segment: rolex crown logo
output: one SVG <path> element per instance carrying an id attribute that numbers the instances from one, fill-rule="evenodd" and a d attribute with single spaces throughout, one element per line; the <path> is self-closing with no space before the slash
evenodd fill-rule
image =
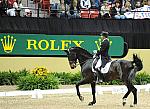
<path id="1" fill-rule="evenodd" d="M 2 40 L 1 38 L 2 45 L 5 53 L 6 52 L 7 53 L 11 53 L 14 47 L 16 40 L 16 38 L 15 40 L 13 36 L 10 37 L 8 34 L 8 36 L 4 36 Z"/>

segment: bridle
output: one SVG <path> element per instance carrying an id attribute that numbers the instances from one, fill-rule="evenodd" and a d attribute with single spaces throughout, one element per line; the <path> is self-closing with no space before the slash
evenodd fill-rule
<path id="1" fill-rule="evenodd" d="M 75 63 L 76 67 L 81 64 L 85 63 L 87 60 L 81 62 L 80 63 L 75 61 L 68 61 L 74 63 Z M 90 58 L 88 59 L 92 59 L 94 58 Z"/>
<path id="2" fill-rule="evenodd" d="M 87 60 L 80 62 L 80 63 L 75 60 L 71 61 L 68 62 L 75 63 L 75 65 L 76 67 L 81 64 L 85 63 Z M 93 59 L 93 57 L 92 57 L 88 59 Z M 68 52 L 70 52 L 69 49 Z"/>

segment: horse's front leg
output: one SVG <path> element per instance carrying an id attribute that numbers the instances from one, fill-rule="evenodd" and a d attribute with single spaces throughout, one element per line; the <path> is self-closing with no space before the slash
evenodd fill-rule
<path id="1" fill-rule="evenodd" d="M 123 100 L 123 107 L 126 103 L 126 100 L 129 94 L 132 92 L 134 96 L 134 104 L 133 105 L 129 105 L 132 107 L 137 105 L 137 89 L 131 84 L 133 83 L 128 82 L 127 86 L 128 90 L 128 92 L 124 95 Z"/>
<path id="2" fill-rule="evenodd" d="M 96 86 L 95 88 L 96 84 L 95 82 L 92 82 L 91 85 L 93 98 L 93 101 L 88 104 L 91 105 L 92 105 L 96 103 L 96 99 L 95 95 L 96 91 Z"/>
<path id="3" fill-rule="evenodd" d="M 82 79 L 84 80 L 79 81 L 76 85 L 77 94 L 80 100 L 83 101 L 84 99 L 84 97 L 82 97 L 79 90 L 79 86 L 82 85 L 87 84 L 88 83 L 87 79 Z"/>

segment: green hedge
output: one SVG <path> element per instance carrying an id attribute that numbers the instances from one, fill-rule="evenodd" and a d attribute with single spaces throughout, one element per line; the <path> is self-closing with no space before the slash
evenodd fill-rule
<path id="1" fill-rule="evenodd" d="M 135 83 L 133 84 L 142 85 L 149 83 L 150 83 L 150 75 L 145 72 L 141 72 L 143 73 L 138 73 L 136 76 L 135 80 L 133 82 Z"/>
<path id="2" fill-rule="evenodd" d="M 0 72 L 0 85 L 16 85 L 19 78 L 28 74 L 28 72 L 25 68 L 24 70 L 22 70 L 18 72 L 12 72 L 10 69 L 7 73 L 6 71 Z"/>
<path id="3" fill-rule="evenodd" d="M 48 74 L 47 77 L 42 78 L 33 76 L 30 72 L 25 69 L 24 70 L 16 72 L 9 71 L 7 72 L 0 72 L 0 85 L 17 85 L 18 87 L 18 89 L 25 90 L 31 90 L 36 88 L 45 89 L 53 89 L 58 88 L 59 84 L 66 85 L 75 84 L 82 79 L 81 78 L 80 72 L 74 73 L 69 73 L 63 72 L 57 73 L 59 72 L 53 72 Z M 150 83 L 150 75 L 148 73 L 144 72 L 141 72 L 137 74 L 135 80 L 134 79 L 133 83 L 139 85 Z M 124 84 L 119 80 L 114 80 L 109 82 L 105 82 L 102 84 L 109 85 L 117 85 Z"/>
<path id="4" fill-rule="evenodd" d="M 80 72 L 74 73 L 67 73 L 63 72 L 59 73 L 55 72 L 53 73 L 49 73 L 51 74 L 58 78 L 59 78 L 60 83 L 63 85 L 68 85 L 75 84 L 81 80 L 81 77 Z"/>
<path id="5" fill-rule="evenodd" d="M 43 77 L 32 75 L 34 74 L 30 74 L 30 75 L 20 77 L 18 81 L 18 89 L 21 90 L 28 90 L 39 89 L 43 90 L 50 89 L 58 89 L 59 87 L 59 79 L 52 75 L 48 75 Z"/>

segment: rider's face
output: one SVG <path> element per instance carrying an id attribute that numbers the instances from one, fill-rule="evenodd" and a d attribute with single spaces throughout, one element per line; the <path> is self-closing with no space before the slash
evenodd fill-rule
<path id="1" fill-rule="evenodd" d="M 101 36 L 102 41 L 103 41 L 105 37 L 103 36 Z"/>

